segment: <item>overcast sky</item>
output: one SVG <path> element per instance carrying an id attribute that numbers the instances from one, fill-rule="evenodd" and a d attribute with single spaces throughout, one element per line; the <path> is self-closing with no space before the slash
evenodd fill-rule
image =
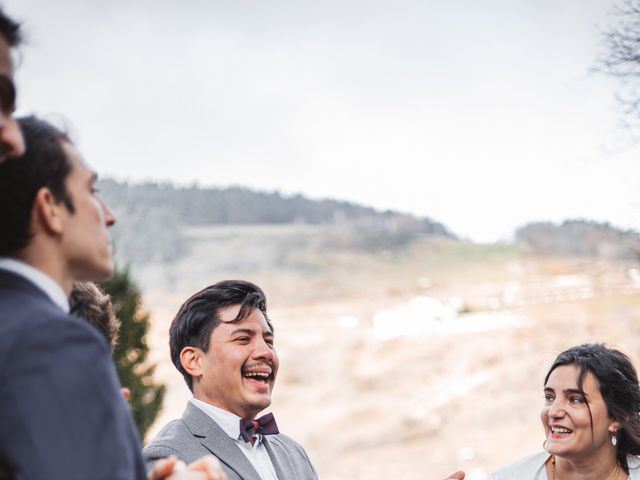
<path id="1" fill-rule="evenodd" d="M 514 227 L 530 221 L 584 217 L 640 229 L 640 149 L 623 148 L 629 137 L 619 127 L 620 114 L 614 98 L 616 82 L 588 73 L 602 45 L 598 30 L 613 22 L 610 2 L 603 0 L 293 0 L 273 1 L 241 0 L 3 0 L 7 12 L 23 20 L 29 40 L 17 73 L 20 113 L 60 114 L 70 123 L 75 140 L 90 164 L 102 175 L 135 180 L 154 179 L 219 186 L 236 185 L 354 201 L 379 208 L 393 208 L 435 218 L 460 235 L 483 241 L 508 238 Z"/>

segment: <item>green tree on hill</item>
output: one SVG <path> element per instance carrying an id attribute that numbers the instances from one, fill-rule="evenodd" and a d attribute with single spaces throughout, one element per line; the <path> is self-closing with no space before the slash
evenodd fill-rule
<path id="1" fill-rule="evenodd" d="M 121 323 L 119 337 L 113 353 L 114 361 L 116 365 L 121 384 L 129 389 L 131 393 L 130 406 L 134 420 L 142 439 L 161 409 L 165 391 L 165 386 L 154 382 L 153 375 L 156 366 L 147 361 L 149 349 L 146 340 L 146 336 L 149 326 L 149 314 L 141 312 L 141 294 L 138 288 L 131 279 L 128 268 L 121 270 L 117 270 L 113 277 L 100 285 L 103 291 L 111 296 L 116 315 Z"/>

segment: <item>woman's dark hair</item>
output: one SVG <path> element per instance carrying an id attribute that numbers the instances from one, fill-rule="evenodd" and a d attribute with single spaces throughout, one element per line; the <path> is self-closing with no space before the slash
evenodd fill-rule
<path id="1" fill-rule="evenodd" d="M 594 343 L 578 345 L 560 353 L 553 363 L 545 377 L 544 384 L 546 385 L 550 375 L 558 366 L 573 365 L 579 367 L 578 388 L 584 396 L 583 386 L 585 377 L 588 373 L 592 373 L 598 383 L 601 395 L 607 407 L 608 415 L 619 423 L 621 427 L 617 433 L 617 445 L 616 454 L 618 463 L 628 472 L 627 455 L 640 455 L 640 387 L 637 373 L 630 359 L 619 350 L 607 347 L 603 344 Z"/>

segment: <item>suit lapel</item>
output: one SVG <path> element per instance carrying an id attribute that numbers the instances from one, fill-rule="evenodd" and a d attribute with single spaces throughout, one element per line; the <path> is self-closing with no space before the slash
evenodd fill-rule
<path id="1" fill-rule="evenodd" d="M 275 436 L 263 436 L 262 439 L 264 445 L 275 468 L 276 474 L 279 480 L 288 480 L 294 478 L 295 472 L 290 457 L 281 441 Z"/>
<path id="2" fill-rule="evenodd" d="M 244 480 L 260 480 L 260 477 L 247 458 L 236 444 L 218 424 L 214 421 L 204 412 L 189 402 L 183 415 L 183 420 L 194 436 L 199 440 L 201 444 L 221 461 L 234 471 Z"/>

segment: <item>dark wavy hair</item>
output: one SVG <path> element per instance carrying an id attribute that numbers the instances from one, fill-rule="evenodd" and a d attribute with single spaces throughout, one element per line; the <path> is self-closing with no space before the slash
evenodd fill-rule
<path id="1" fill-rule="evenodd" d="M 267 315 L 265 294 L 261 288 L 250 282 L 239 280 L 226 280 L 207 287 L 191 296 L 181 307 L 172 322 L 170 329 L 170 353 L 173 364 L 183 376 L 190 390 L 193 388 L 193 380 L 191 376 L 182 366 L 180 356 L 182 349 L 188 346 L 199 348 L 205 352 L 209 349 L 210 338 L 213 331 L 220 323 L 219 310 L 232 305 L 240 305 L 241 307 L 236 317 L 231 323 L 239 322 L 249 315 L 256 307 L 263 313 L 269 327 L 273 332 L 273 327 Z"/>
<path id="2" fill-rule="evenodd" d="M 618 439 L 616 453 L 618 463 L 628 472 L 627 455 L 640 455 L 640 387 L 636 370 L 628 356 L 616 349 L 606 347 L 603 343 L 592 343 L 579 345 L 568 349 L 559 354 L 553 363 L 545 377 L 544 384 L 546 385 L 550 375 L 558 367 L 568 365 L 574 365 L 579 368 L 578 389 L 584 395 L 583 386 L 585 377 L 589 372 L 596 378 L 603 399 L 607 407 L 608 415 L 621 424 L 621 428 L 617 432 Z M 590 417 L 591 412 L 587 401 Z"/>
<path id="3" fill-rule="evenodd" d="M 116 343 L 118 333 L 120 326 L 120 322 L 116 317 L 111 297 L 103 292 L 97 285 L 91 282 L 86 281 L 82 282 L 74 282 L 70 297 L 70 301 L 72 313 L 85 320 L 103 334 L 113 350 Z"/>

